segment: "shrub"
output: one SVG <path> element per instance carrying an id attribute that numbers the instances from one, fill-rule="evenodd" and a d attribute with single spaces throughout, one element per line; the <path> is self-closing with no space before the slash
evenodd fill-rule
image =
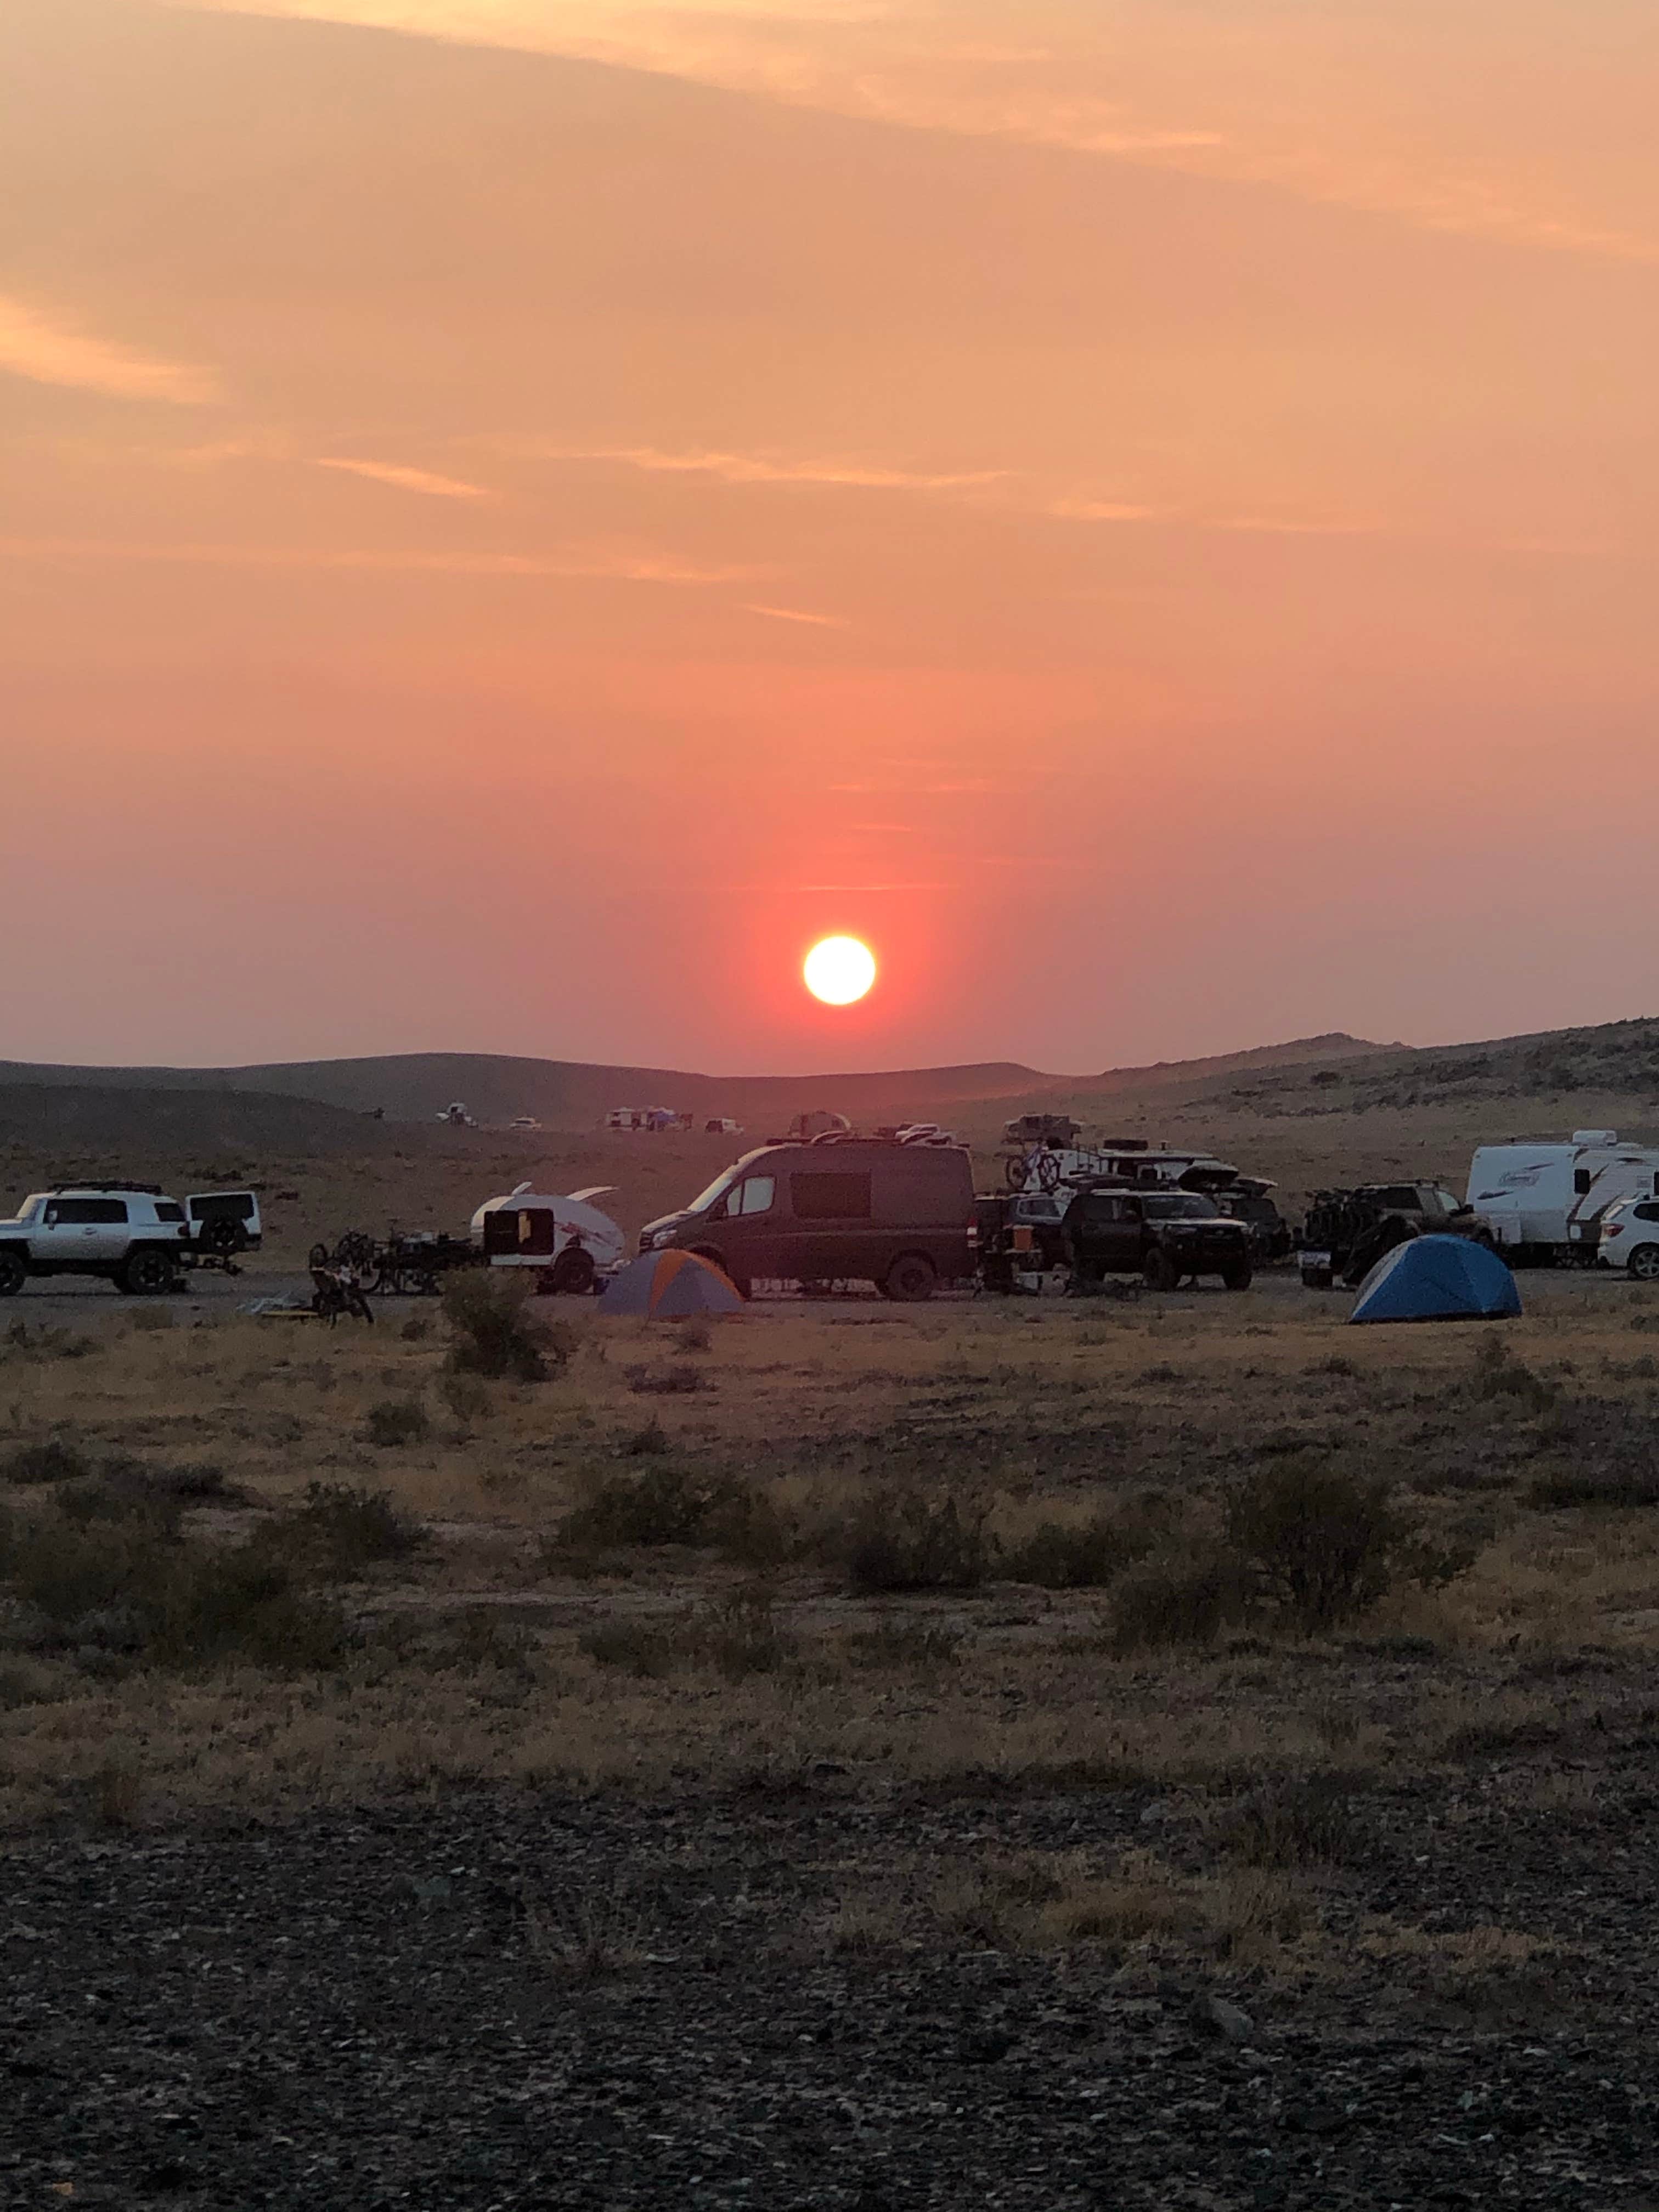
<path id="1" fill-rule="evenodd" d="M 671 1449 L 671 1440 L 657 1418 L 653 1416 L 651 1420 L 623 1438 L 618 1448 L 621 1456 L 637 1457 L 665 1455 Z"/>
<path id="2" fill-rule="evenodd" d="M 1472 1550 L 1437 1550 L 1424 1542 L 1417 1528 L 1393 1507 L 1386 1480 L 1364 1480 L 1304 1454 L 1253 1473 L 1232 1494 L 1227 1509 L 1229 1541 L 1260 1589 L 1305 1633 L 1326 1629 L 1370 1607 L 1401 1577 L 1426 1587 L 1452 1579 L 1472 1564 Z"/>
<path id="3" fill-rule="evenodd" d="M 910 1617 L 886 1620 L 848 1638 L 847 1650 L 853 1663 L 859 1668 L 880 1672 L 936 1672 L 959 1663 L 961 1632 Z"/>
<path id="4" fill-rule="evenodd" d="M 627 1370 L 629 1387 L 637 1395 L 693 1395 L 712 1388 L 708 1376 L 701 1368 L 683 1361 L 656 1370 L 636 1368 Z"/>
<path id="5" fill-rule="evenodd" d="M 1157 1560 L 1123 1580 L 1115 1593 L 1108 1636 L 1109 1647 L 1121 1654 L 1167 1644 L 1206 1643 L 1246 1620 L 1249 1591 L 1237 1560 L 1221 1551 L 1213 1550 Z"/>
<path id="6" fill-rule="evenodd" d="M 428 1314 L 417 1313 L 410 1316 L 403 1323 L 398 1333 L 403 1340 L 410 1342 L 422 1342 L 431 1334 L 432 1322 Z"/>
<path id="7" fill-rule="evenodd" d="M 0 1478 L 19 1486 L 42 1485 L 84 1478 L 93 1471 L 91 1462 L 76 1445 L 55 1438 L 38 1444 L 22 1446 L 10 1452 L 0 1464 Z"/>
<path id="8" fill-rule="evenodd" d="M 986 1527 L 986 1507 L 958 1499 L 954 1492 L 872 1491 L 859 1503 L 846 1522 L 828 1534 L 828 1549 L 838 1555 L 850 1589 L 859 1595 L 928 1589 L 976 1588 L 989 1573 L 995 1549 Z"/>
<path id="9" fill-rule="evenodd" d="M 1222 1810 L 1213 1823 L 1213 1832 L 1222 1849 L 1252 1867 L 1285 1869 L 1318 1863 L 1355 1864 L 1367 1856 L 1366 1838 L 1354 1814 L 1352 1790 L 1340 1776 L 1316 1774 L 1269 1783 Z"/>
<path id="10" fill-rule="evenodd" d="M 416 1399 L 388 1399 L 372 1405 L 366 1413 L 363 1427 L 366 1441 L 380 1448 L 402 1447 L 422 1442 L 429 1433 L 430 1423 L 425 1409 Z"/>
<path id="11" fill-rule="evenodd" d="M 1659 1467 L 1601 1467 L 1566 1470 L 1534 1478 L 1526 1492 L 1526 1502 L 1534 1509 L 1548 1510 L 1570 1508 L 1631 1509 L 1659 1505 Z"/>
<path id="12" fill-rule="evenodd" d="M 396 1504 L 387 1492 L 312 1481 L 299 1508 L 268 1523 L 250 1540 L 250 1548 L 301 1570 L 331 1578 L 351 1577 L 381 1560 L 410 1556 L 429 1542 L 428 1531 Z"/>
<path id="13" fill-rule="evenodd" d="M 638 1476 L 611 1474 L 602 1478 L 586 1503 L 573 1510 L 559 1524 L 555 1544 L 568 1547 L 615 1547 L 713 1544 L 743 1529 L 751 1516 L 757 1502 L 747 1486 L 732 1477 L 708 1477 L 672 1464 L 652 1467 Z"/>
<path id="14" fill-rule="evenodd" d="M 1001 1571 L 1013 1580 L 1051 1589 L 1101 1588 L 1106 1586 L 1152 1548 L 1153 1531 L 1103 1511 L 1079 1523 L 1042 1522 L 1020 1544 L 1005 1548 L 1000 1563 Z"/>
<path id="15" fill-rule="evenodd" d="M 509 1270 L 468 1269 L 455 1275 L 444 1291 L 441 1307 L 453 1335 L 445 1364 L 450 1372 L 478 1376 L 489 1380 L 541 1381 L 567 1363 L 569 1349 L 568 1338 L 527 1311 L 532 1289 L 526 1274 Z"/>
<path id="16" fill-rule="evenodd" d="M 674 1672 L 683 1656 L 672 1637 L 659 1623 L 635 1620 L 612 1620 L 596 1625 L 578 1636 L 578 1648 L 599 1666 L 621 1669 L 643 1679 L 660 1679 Z"/>
<path id="17" fill-rule="evenodd" d="M 739 1680 L 753 1674 L 775 1672 L 793 1655 L 794 1644 L 776 1622 L 773 1595 L 763 1585 L 747 1584 L 724 1598 L 713 1601 L 688 1624 L 688 1635 L 694 1654 L 729 1680 Z"/>
<path id="18" fill-rule="evenodd" d="M 465 1426 L 482 1418 L 489 1411 L 490 1395 L 488 1386 L 478 1376 L 471 1373 L 446 1371 L 440 1375 L 438 1381 L 439 1392 L 448 1411 L 458 1422 Z"/>
<path id="19" fill-rule="evenodd" d="M 1534 1372 L 1516 1357 L 1502 1337 L 1493 1333 L 1484 1339 L 1477 1349 L 1468 1386 L 1473 1397 L 1486 1402 L 1513 1401 L 1528 1413 L 1540 1413 L 1553 1407 L 1559 1395 L 1557 1385 Z"/>

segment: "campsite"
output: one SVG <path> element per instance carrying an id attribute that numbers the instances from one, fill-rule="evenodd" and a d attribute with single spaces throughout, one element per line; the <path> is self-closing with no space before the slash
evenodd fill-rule
<path id="1" fill-rule="evenodd" d="M 1645 2172 L 1649 2089 L 1617 2057 L 1650 2032 L 1656 1960 L 1647 1899 L 1652 1655 L 1659 1632 L 1659 1290 L 1624 1273 L 1523 1269 L 1438 1235 L 1400 1245 L 1378 1270 L 1488 1261 L 1524 1310 L 1419 1326 L 1351 1327 L 1352 1291 L 1308 1291 L 1289 1257 L 1235 1297 L 1216 1282 L 1158 1296 L 704 1297 L 704 1264 L 676 1250 L 628 1261 L 627 1312 L 597 1297 L 514 1297 L 511 1268 L 463 1267 L 434 1295 L 377 1297 L 374 1323 L 264 1321 L 245 1308 L 292 1279 L 325 1224 L 495 1221 L 481 1193 L 600 1188 L 628 1237 L 689 1197 L 749 1136 L 423 1130 L 373 1122 L 363 1151 L 179 1159 L 263 1185 L 264 1249 L 162 1300 L 121 1297 L 103 1283 L 30 1284 L 3 1313 L 0 1496 L 8 1544 L 0 1801 L 11 1896 L 9 2063 L 29 2120 L 4 2151 L 17 2185 L 297 2203 L 320 2187 L 482 2203 L 520 2188 L 552 2204 L 738 2203 L 760 2180 L 791 2205 L 1050 2204 L 1374 2203 L 1373 2164 L 1387 2144 L 1396 2202 L 1579 2202 L 1577 2175 Z M 1291 1207 L 1334 1180 L 1455 1178 L 1485 1130 L 1640 1121 L 1630 1094 L 1430 1104 L 1437 1063 L 1417 1064 L 1418 1105 L 1360 1106 L 1380 1074 L 1357 1061 L 1334 1112 L 1318 1054 L 1260 1077 L 1200 1069 L 1114 1095 L 1116 1123 L 1267 1167 Z M 1006 1097 L 946 1108 L 976 1139 L 975 1182 L 994 1179 Z M 95 2100 L 77 2087 L 83 2020 L 120 2022 Z M 252 2048 L 270 2135 L 238 2132 Z M 13 1140 L 19 1188 L 46 1165 Z"/>

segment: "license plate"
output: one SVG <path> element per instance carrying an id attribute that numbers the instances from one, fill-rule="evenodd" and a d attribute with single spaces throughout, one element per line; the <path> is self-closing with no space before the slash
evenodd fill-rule
<path id="1" fill-rule="evenodd" d="M 1298 1255 L 1299 1265 L 1305 1269 L 1318 1269 L 1329 1268 L 1332 1265 L 1332 1256 L 1329 1251 L 1317 1250 L 1304 1250 Z"/>

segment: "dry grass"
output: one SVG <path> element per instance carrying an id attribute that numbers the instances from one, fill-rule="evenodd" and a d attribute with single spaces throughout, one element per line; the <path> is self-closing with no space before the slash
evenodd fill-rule
<path id="1" fill-rule="evenodd" d="M 379 1492 L 429 1541 L 305 1569 L 353 1632 L 343 1663 L 295 1680 L 231 1662 L 185 1683 L 0 1604 L 0 1812 L 27 1819 L 97 1792 L 112 1741 L 130 1745 L 144 1814 L 223 1797 L 341 1798 L 488 1778 L 548 1780 L 581 1789 L 787 1780 L 834 1768 L 849 1788 L 1115 1778 L 1234 1796 L 1269 1779 L 1409 1756 L 1421 1765 L 1501 1756 L 1517 1667 L 1597 1647 L 1636 1656 L 1659 1648 L 1659 1517 L 1642 1505 L 1554 1503 L 1569 1475 L 1636 1463 L 1659 1431 L 1659 1378 L 1640 1352 L 1647 1300 L 1601 1282 L 1555 1287 L 1493 1355 L 1481 1330 L 1335 1332 L 1341 1304 L 1288 1290 L 1109 1309 L 1053 1302 L 759 1308 L 693 1352 L 702 1388 L 656 1394 L 645 1429 L 634 1376 L 667 1370 L 684 1340 L 567 1310 L 568 1360 L 541 1383 L 446 1375 L 447 1331 L 316 1332 L 247 1321 L 142 1331 L 112 1316 L 72 1361 L 0 1345 L 0 1513 L 31 1525 L 112 1460 L 169 1476 L 183 1542 L 239 1547 L 322 1497 Z M 1418 1540 L 1472 1563 L 1439 1587 L 1401 1571 L 1366 1579 L 1347 1619 L 1300 1621 L 1256 1568 L 1226 1602 L 1186 1628 L 1146 1587 L 1224 1545 L 1240 1486 L 1302 1463 L 1382 1486 Z M 903 1536 L 923 1566 L 869 1550 L 875 1500 L 883 1540 Z M 1133 1604 L 1158 1632 L 1121 1632 Z"/>

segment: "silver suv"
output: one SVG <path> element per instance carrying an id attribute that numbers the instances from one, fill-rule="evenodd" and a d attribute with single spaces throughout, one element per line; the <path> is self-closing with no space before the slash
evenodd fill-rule
<path id="1" fill-rule="evenodd" d="M 129 1294 L 154 1295 L 173 1289 L 190 1234 L 183 1207 L 153 1186 L 112 1183 L 61 1186 L 27 1196 L 14 1218 L 0 1221 L 0 1296 L 15 1295 L 29 1278 L 74 1274 L 105 1277 Z"/>

